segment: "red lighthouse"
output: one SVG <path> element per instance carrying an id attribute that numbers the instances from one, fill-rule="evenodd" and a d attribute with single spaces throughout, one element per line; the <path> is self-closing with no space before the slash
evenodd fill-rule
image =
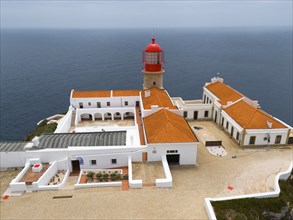
<path id="1" fill-rule="evenodd" d="M 143 61 L 144 67 L 142 71 L 144 75 L 144 81 L 143 88 L 145 89 L 149 88 L 153 86 L 163 89 L 163 73 L 165 72 L 162 66 L 164 63 L 164 53 L 160 46 L 160 45 L 155 42 L 155 38 L 153 36 L 152 41 L 152 43 L 148 44 L 144 51 L 143 52 Z"/>

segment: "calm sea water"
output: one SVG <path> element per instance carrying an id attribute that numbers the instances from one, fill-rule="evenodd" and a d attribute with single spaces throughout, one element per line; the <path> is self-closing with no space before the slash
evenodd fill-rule
<path id="1" fill-rule="evenodd" d="M 68 109 L 70 92 L 72 88 L 82 90 L 132 89 L 140 89 L 142 85 L 141 62 L 142 50 L 151 40 L 151 30 L 146 29 L 118 30 L 1 30 L 1 135 L 0 140 L 19 140 L 34 128 L 37 122 L 44 118 Z M 226 83 L 253 99 L 259 100 L 262 109 L 292 125 L 292 29 L 251 29 L 247 28 L 215 29 L 167 29 L 157 30 L 156 37 L 158 42 L 165 51 L 165 67 L 164 86 L 172 96 L 180 96 L 186 99 L 201 99 L 203 83 L 208 81 L 219 71 Z"/>

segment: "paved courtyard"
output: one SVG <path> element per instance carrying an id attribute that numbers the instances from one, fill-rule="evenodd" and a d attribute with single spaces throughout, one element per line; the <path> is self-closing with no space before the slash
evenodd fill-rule
<path id="1" fill-rule="evenodd" d="M 251 149 L 244 150 L 238 147 L 232 139 L 221 130 L 212 122 L 197 122 L 192 121 L 189 125 L 201 127 L 204 129 L 194 131 L 198 136 L 200 140 L 204 140 L 204 135 L 200 133 L 210 133 L 214 138 L 222 140 L 228 155 L 224 157 L 217 157 L 210 154 L 201 142 L 198 146 L 197 166 L 170 166 L 171 171 L 173 178 L 173 189 L 159 189 L 147 187 L 142 189 L 131 189 L 128 191 L 121 191 L 121 187 L 97 188 L 74 190 L 69 188 L 58 191 L 44 191 L 27 193 L 20 197 L 11 197 L 7 200 L 1 200 L 1 218 L 20 219 L 79 219 L 83 218 L 92 219 L 208 219 L 204 207 L 204 198 L 235 195 L 269 191 L 273 190 L 273 183 L 275 175 L 279 172 L 287 169 L 292 159 L 292 146 L 288 147 L 275 149 L 271 148 Z M 72 198 L 62 199 L 53 199 L 53 196 L 61 196 L 64 195 L 72 195 Z M 227 190 L 228 185 L 234 186 L 234 190 Z M 232 159 L 235 154 L 236 158 Z"/>

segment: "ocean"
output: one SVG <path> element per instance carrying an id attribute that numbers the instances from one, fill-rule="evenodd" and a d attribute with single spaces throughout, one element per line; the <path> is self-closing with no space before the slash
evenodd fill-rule
<path id="1" fill-rule="evenodd" d="M 142 52 L 146 45 L 151 42 L 152 30 L 148 29 L 99 29 L 95 30 L 25 29 L 1 29 L 1 127 L 0 140 L 20 140 L 35 127 L 40 120 L 54 114 L 67 111 L 69 104 L 70 89 L 83 90 L 138 89 L 142 89 Z M 263 110 L 293 126 L 292 113 L 292 29 L 288 28 L 180 28 L 178 29 L 157 29 L 155 34 L 156 42 L 160 44 L 165 52 L 165 65 L 164 86 L 171 96 L 186 99 L 201 99 L 203 85 L 219 73 L 227 84 L 254 100 L 258 100 Z"/>

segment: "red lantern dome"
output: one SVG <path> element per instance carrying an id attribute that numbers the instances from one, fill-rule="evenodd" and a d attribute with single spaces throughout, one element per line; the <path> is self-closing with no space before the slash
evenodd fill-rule
<path id="1" fill-rule="evenodd" d="M 145 47 L 145 52 L 162 52 L 162 50 L 159 44 L 155 43 L 155 39 L 153 36 L 152 41 L 152 43 L 148 44 L 146 48 Z"/>
<path id="2" fill-rule="evenodd" d="M 162 66 L 164 62 L 164 53 L 159 44 L 155 43 L 155 39 L 153 36 L 152 41 L 152 43 L 148 44 L 143 53 L 143 58 L 144 70 L 148 72 L 158 72 L 162 71 Z"/>

